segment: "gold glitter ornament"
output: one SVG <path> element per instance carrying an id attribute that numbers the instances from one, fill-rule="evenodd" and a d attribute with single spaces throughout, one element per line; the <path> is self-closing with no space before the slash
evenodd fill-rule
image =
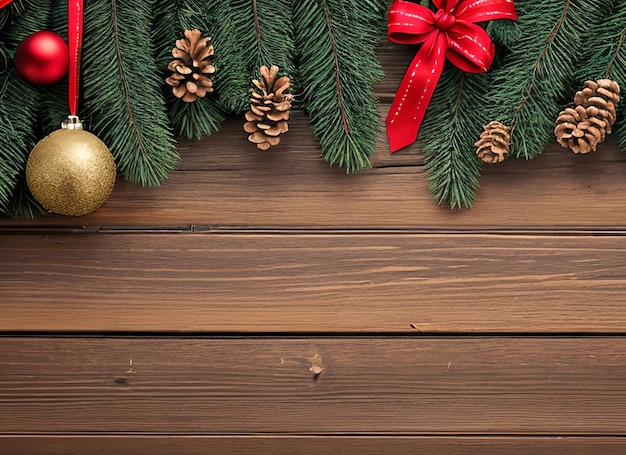
<path id="1" fill-rule="evenodd" d="M 106 145 L 94 135 L 83 130 L 81 121 L 75 116 L 69 116 L 67 121 L 62 124 L 62 129 L 56 130 L 36 144 L 29 157 L 26 167 L 26 176 L 27 184 L 34 198 L 47 210 L 58 214 L 72 216 L 82 216 L 97 210 L 109 197 L 115 184 L 116 170 L 114 159 Z"/>

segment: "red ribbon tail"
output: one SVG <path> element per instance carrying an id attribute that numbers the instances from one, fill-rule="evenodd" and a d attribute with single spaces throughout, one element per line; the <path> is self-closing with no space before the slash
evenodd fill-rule
<path id="1" fill-rule="evenodd" d="M 405 127 L 398 124 L 392 124 L 389 117 L 387 117 L 386 124 L 387 135 L 390 149 L 390 153 L 394 153 L 414 143 L 417 137 L 417 131 Z"/>
<path id="2" fill-rule="evenodd" d="M 0 0 L 0 9 L 3 8 L 13 2 L 11 1 L 13 0 Z"/>
<path id="3" fill-rule="evenodd" d="M 391 154 L 412 144 L 416 140 L 420 127 L 433 94 L 444 67 L 447 45 L 445 33 L 435 32 L 421 47 L 403 78 L 386 119 L 387 133 Z"/>

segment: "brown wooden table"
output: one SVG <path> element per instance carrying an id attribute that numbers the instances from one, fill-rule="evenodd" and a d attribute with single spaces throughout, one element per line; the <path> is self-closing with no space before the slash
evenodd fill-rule
<path id="1" fill-rule="evenodd" d="M 146 190 L 120 180 L 110 200 L 98 212 L 82 218 L 50 216 L 31 221 L 0 221 L 0 453 L 5 454 L 360 454 L 626 454 L 626 157 L 611 141 L 591 156 L 575 156 L 552 143 L 541 156 L 530 162 L 511 160 L 484 170 L 477 202 L 472 210 L 451 210 L 431 202 L 421 154 L 416 146 L 389 156 L 382 133 L 371 170 L 350 176 L 323 163 L 305 115 L 296 112 L 281 147 L 263 154 L 248 143 L 240 121 L 232 118 L 219 134 L 197 143 L 180 142 L 181 164 L 163 186 Z M 387 77 L 378 87 L 383 116 L 409 55 L 400 50 L 382 55 Z"/>

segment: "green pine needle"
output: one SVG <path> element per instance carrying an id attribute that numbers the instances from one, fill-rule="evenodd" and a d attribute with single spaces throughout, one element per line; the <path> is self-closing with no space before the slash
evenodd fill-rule
<path id="1" fill-rule="evenodd" d="M 343 167 L 350 173 L 371 167 L 369 159 L 374 150 L 377 135 L 380 125 L 373 85 L 382 78 L 382 72 L 375 53 L 375 47 L 381 37 L 379 25 L 383 19 L 386 1 L 364 1 L 312 0 L 304 2 L 296 2 L 293 19 L 296 33 L 296 45 L 300 52 L 299 61 L 300 82 L 304 91 L 304 108 L 308 114 L 325 160 L 331 164 Z"/>
<path id="2" fill-rule="evenodd" d="M 212 36 L 212 22 L 209 7 L 211 2 L 188 0 L 169 1 L 159 0 L 154 2 L 153 13 L 155 20 L 153 27 L 153 40 L 156 51 L 156 61 L 163 79 L 172 74 L 166 67 L 173 60 L 172 51 L 177 39 L 182 39 L 184 30 L 199 29 L 204 36 Z M 217 132 L 225 120 L 224 114 L 216 101 L 215 91 L 191 103 L 183 101 L 174 96 L 170 86 L 162 82 L 169 115 L 175 134 L 190 139 L 199 139 Z"/>
<path id="3" fill-rule="evenodd" d="M 115 158 L 119 170 L 126 180 L 146 186 L 160 185 L 168 176 L 168 172 L 174 169 L 179 160 L 161 88 L 163 82 L 158 76 L 157 66 L 150 47 L 145 43 L 151 43 L 151 0 L 129 2 L 114 0 L 87 0 L 85 7 L 85 25 L 82 66 L 83 70 L 82 80 L 84 91 L 83 117 L 89 124 L 92 132 L 105 142 Z"/>

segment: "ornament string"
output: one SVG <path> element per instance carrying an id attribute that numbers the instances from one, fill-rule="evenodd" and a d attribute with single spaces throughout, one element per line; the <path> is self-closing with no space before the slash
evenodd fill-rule
<path id="1" fill-rule="evenodd" d="M 495 48 L 488 34 L 475 23 L 495 19 L 517 19 L 513 0 L 433 0 L 437 12 L 421 5 L 401 0 L 394 0 L 388 15 L 388 39 L 394 43 L 411 45 L 423 43 L 405 74 L 394 99 L 386 120 L 388 139 L 392 153 L 413 143 L 416 139 L 427 108 L 430 102 L 443 69 L 446 59 L 463 71 L 471 73 L 479 73 L 487 71 L 495 57 Z"/>
<path id="2" fill-rule="evenodd" d="M 69 64 L 69 82 L 68 88 L 69 108 L 71 116 L 77 116 L 79 100 L 80 82 L 80 65 L 83 34 L 83 0 L 70 0 L 68 4 L 68 43 L 70 63 Z"/>

